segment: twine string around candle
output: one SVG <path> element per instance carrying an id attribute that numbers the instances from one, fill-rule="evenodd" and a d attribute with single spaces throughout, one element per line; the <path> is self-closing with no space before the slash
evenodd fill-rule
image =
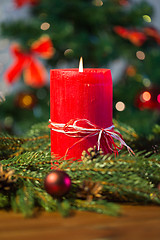
<path id="1" fill-rule="evenodd" d="M 71 137 L 80 138 L 79 140 L 75 142 L 72 146 L 67 149 L 65 154 L 65 158 L 70 150 L 76 145 L 83 141 L 89 137 L 92 137 L 98 135 L 97 145 L 97 149 L 100 150 L 102 137 L 104 138 L 106 146 L 107 146 L 110 151 L 115 153 L 115 155 L 118 155 L 118 153 L 123 147 L 124 146 L 127 148 L 128 152 L 134 155 L 135 155 L 133 151 L 125 142 L 121 134 L 118 132 L 114 130 L 114 125 L 111 126 L 106 128 L 101 128 L 98 126 L 90 122 L 89 120 L 85 119 L 72 119 L 67 123 L 66 124 L 60 123 L 55 123 L 50 120 L 49 121 L 50 123 L 49 128 L 50 128 L 54 131 L 65 134 L 66 135 Z M 115 143 L 114 139 L 118 141 L 119 141 L 120 145 L 119 146 Z M 83 125 L 85 125 L 88 127 L 83 127 Z"/>

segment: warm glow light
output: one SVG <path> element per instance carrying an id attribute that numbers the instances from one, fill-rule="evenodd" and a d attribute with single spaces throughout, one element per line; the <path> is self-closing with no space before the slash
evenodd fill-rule
<path id="1" fill-rule="evenodd" d="M 160 94 L 158 94 L 157 99 L 158 103 L 160 103 Z"/>
<path id="2" fill-rule="evenodd" d="M 145 58 L 145 53 L 141 51 L 137 51 L 136 54 L 137 58 L 140 60 L 144 60 Z"/>
<path id="3" fill-rule="evenodd" d="M 73 50 L 71 49 L 67 49 L 64 51 L 64 55 L 67 56 L 72 55 L 73 54 Z"/>
<path id="4" fill-rule="evenodd" d="M 151 81 L 147 78 L 144 78 L 143 81 L 143 83 L 145 87 L 149 87 L 151 85 Z"/>
<path id="5" fill-rule="evenodd" d="M 79 64 L 79 72 L 83 72 L 83 58 L 81 56 Z"/>
<path id="6" fill-rule="evenodd" d="M 125 104 L 123 102 L 119 101 L 120 102 L 117 102 L 115 106 L 118 112 L 119 111 L 124 111 L 125 107 Z"/>
<path id="7" fill-rule="evenodd" d="M 136 72 L 136 70 L 134 66 L 130 65 L 130 67 L 129 65 L 126 71 L 126 74 L 130 77 L 131 77 L 135 76 Z"/>
<path id="8" fill-rule="evenodd" d="M 93 0 L 92 3 L 94 5 L 98 7 L 101 7 L 103 5 L 103 1 L 101 0 Z"/>
<path id="9" fill-rule="evenodd" d="M 46 30 L 48 30 L 50 28 L 50 24 L 46 22 L 45 22 L 41 24 L 41 29 L 45 31 Z"/>
<path id="10" fill-rule="evenodd" d="M 140 97 L 140 100 L 143 102 L 149 101 L 151 98 L 151 94 L 147 91 L 146 91 L 142 93 Z"/>
<path id="11" fill-rule="evenodd" d="M 24 105 L 25 106 L 29 106 L 32 102 L 32 97 L 28 95 L 27 95 L 23 97 L 22 101 Z"/>
<path id="12" fill-rule="evenodd" d="M 151 17 L 148 15 L 143 15 L 143 20 L 146 22 L 150 23 L 151 21 Z"/>

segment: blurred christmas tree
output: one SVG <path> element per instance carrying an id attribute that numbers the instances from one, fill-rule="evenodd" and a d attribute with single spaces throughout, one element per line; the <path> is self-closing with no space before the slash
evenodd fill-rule
<path id="1" fill-rule="evenodd" d="M 29 4 L 32 14 L 31 18 L 26 21 L 2 22 L 1 29 L 2 35 L 18 41 L 11 46 L 12 59 L 13 63 L 5 73 L 5 78 L 8 83 L 13 84 L 20 78 L 24 84 L 23 90 L 5 98 L 0 91 L 0 127 L 10 133 L 20 134 L 30 128 L 23 137 L 16 137 L 1 133 L 0 139 L 0 208 L 12 209 L 21 212 L 26 216 L 32 216 L 37 208 L 52 211 L 59 210 L 65 216 L 69 214 L 70 209 L 86 210 L 115 215 L 118 211 L 116 205 L 106 202 L 111 201 L 160 204 L 159 187 L 159 158 L 160 126 L 154 124 L 159 123 L 160 95 L 158 80 L 160 74 L 159 67 L 160 51 L 159 53 L 160 33 L 150 25 L 153 9 L 145 2 L 134 4 L 128 0 L 51 0 L 13 0 L 17 9 Z M 44 59 L 46 59 L 46 67 L 50 68 L 69 67 L 77 67 L 80 55 L 84 57 L 85 67 L 112 67 L 113 61 L 123 59 L 125 66 L 125 70 L 118 73 L 119 79 L 114 85 L 114 116 L 117 120 L 113 121 L 115 126 L 122 134 L 126 142 L 137 152 L 134 158 L 122 150 L 117 158 L 112 155 L 104 155 L 93 147 L 82 153 L 82 161 L 58 161 L 58 166 L 56 158 L 51 159 L 49 130 L 47 123 L 49 116 L 49 90 L 47 72 L 44 66 Z M 47 194 L 43 185 L 44 178 L 51 168 L 51 160 L 54 167 L 67 172 L 71 178 L 73 186 L 71 192 L 59 202 Z M 46 122 L 33 125 L 35 122 Z M 119 123 L 120 119 L 125 124 Z M 144 132 L 146 136 L 140 136 Z M 92 201 L 91 205 L 86 201 Z"/>
<path id="2" fill-rule="evenodd" d="M 121 79 L 114 85 L 114 117 L 119 120 L 130 125 L 140 132 L 148 134 L 154 124 L 160 122 L 159 114 L 160 106 L 160 87 L 158 82 L 160 77 L 159 65 L 160 53 L 159 49 L 160 41 L 160 35 L 157 30 L 151 27 L 151 19 L 153 12 L 153 8 L 143 1 L 136 4 L 128 0 L 69 0 L 41 0 L 37 1 L 29 0 L 13 0 L 18 8 L 22 7 L 26 4 L 30 5 L 32 13 L 31 18 L 27 21 L 8 22 L 1 25 L 2 35 L 7 36 L 17 41 L 20 45 L 12 46 L 15 64 L 19 61 L 18 72 L 13 69 L 7 75 L 7 81 L 13 83 L 17 77 L 21 77 L 24 72 L 24 81 L 31 87 L 25 87 L 23 92 L 14 96 L 9 96 L 5 102 L 1 105 L 1 112 L 0 121 L 3 122 L 3 128 L 13 128 L 13 118 L 15 124 L 14 130 L 26 129 L 35 122 L 48 120 L 49 116 L 49 88 L 46 86 L 45 71 L 41 71 L 43 65 L 37 65 L 37 58 L 33 61 L 29 60 L 27 67 L 25 57 L 37 57 L 48 58 L 47 61 L 48 68 L 57 68 L 65 65 L 77 68 L 79 56 L 83 56 L 85 63 L 85 67 L 107 67 L 114 60 L 124 59 L 126 63 L 126 71 L 119 73 Z M 52 40 L 54 47 L 43 44 L 44 37 L 44 33 Z M 34 43 L 38 41 L 39 47 Z M 21 64 L 24 59 L 25 65 Z M 40 87 L 34 90 L 33 87 Z"/>

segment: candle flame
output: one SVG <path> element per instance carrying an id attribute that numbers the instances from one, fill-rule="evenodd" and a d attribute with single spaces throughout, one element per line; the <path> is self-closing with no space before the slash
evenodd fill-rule
<path id="1" fill-rule="evenodd" d="M 79 72 L 83 72 L 83 58 L 81 56 L 79 63 Z"/>

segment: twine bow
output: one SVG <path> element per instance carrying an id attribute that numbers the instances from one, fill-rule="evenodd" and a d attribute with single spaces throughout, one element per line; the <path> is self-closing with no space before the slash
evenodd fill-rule
<path id="1" fill-rule="evenodd" d="M 68 123 L 64 124 L 60 123 L 55 123 L 50 120 L 49 121 L 50 123 L 49 128 L 54 131 L 59 132 L 71 137 L 80 138 L 80 140 L 76 141 L 71 147 L 66 150 L 65 156 L 66 156 L 69 150 L 79 143 L 83 141 L 87 138 L 89 137 L 98 136 L 97 145 L 98 150 L 100 150 L 102 137 L 104 138 L 106 146 L 107 146 L 110 151 L 115 153 L 115 155 L 118 155 L 119 150 L 121 150 L 124 146 L 127 148 L 128 152 L 134 155 L 134 153 L 132 149 L 125 143 L 121 134 L 113 129 L 114 125 L 111 126 L 107 128 L 101 128 L 98 126 L 90 122 L 89 120 L 85 119 L 71 119 Z M 114 140 L 118 140 L 120 142 L 120 146 L 117 145 Z M 86 126 L 88 127 L 83 127 Z"/>

